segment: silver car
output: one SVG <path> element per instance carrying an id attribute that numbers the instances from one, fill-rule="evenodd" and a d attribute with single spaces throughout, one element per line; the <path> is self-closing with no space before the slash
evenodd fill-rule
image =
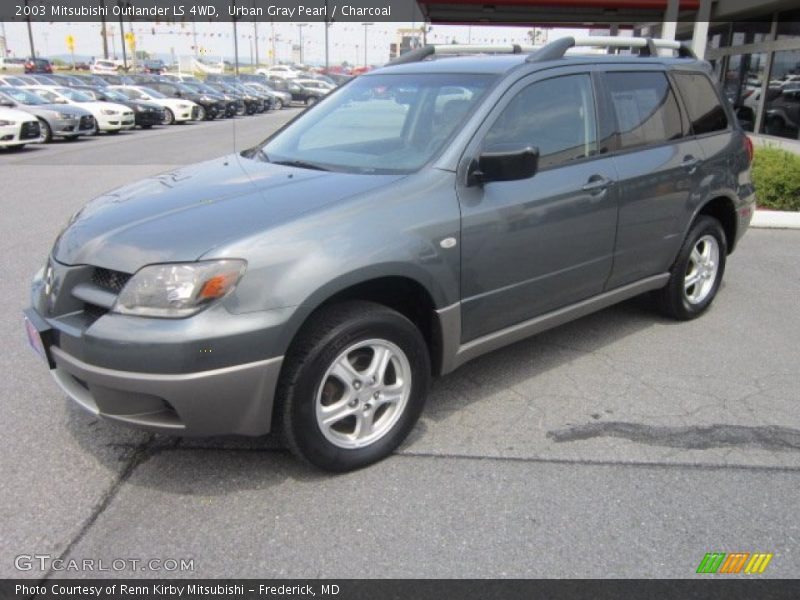
<path id="1" fill-rule="evenodd" d="M 55 137 L 61 137 L 67 140 L 73 140 L 81 136 L 93 135 L 98 129 L 94 118 L 89 111 L 76 106 L 61 104 L 51 104 L 33 92 L 25 89 L 4 86 L 0 88 L 0 105 L 15 108 L 32 114 L 38 118 L 40 125 L 42 142 L 48 143 Z"/>

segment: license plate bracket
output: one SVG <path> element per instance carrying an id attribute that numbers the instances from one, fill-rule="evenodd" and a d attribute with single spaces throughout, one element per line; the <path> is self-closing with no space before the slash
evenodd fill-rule
<path id="1" fill-rule="evenodd" d="M 31 309 L 23 310 L 23 315 L 24 323 L 29 344 L 35 353 L 41 357 L 47 363 L 49 368 L 53 370 L 56 366 L 49 349 L 53 341 L 53 329 L 36 312 Z"/>

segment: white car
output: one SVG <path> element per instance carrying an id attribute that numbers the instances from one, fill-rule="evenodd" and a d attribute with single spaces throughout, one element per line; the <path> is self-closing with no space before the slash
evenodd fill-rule
<path id="1" fill-rule="evenodd" d="M 195 120 L 199 117 L 200 109 L 199 105 L 191 101 L 185 99 L 168 97 L 159 92 L 143 86 L 120 85 L 109 87 L 122 93 L 134 100 L 148 101 L 162 106 L 165 110 L 165 125 Z"/>
<path id="2" fill-rule="evenodd" d="M 49 102 L 56 104 L 68 104 L 77 105 L 89 111 L 94 117 L 99 131 L 109 133 L 117 133 L 124 129 L 133 129 L 135 125 L 135 114 L 129 107 L 119 104 L 102 101 L 96 101 L 84 94 L 71 88 L 40 85 L 38 86 L 28 86 L 24 88 L 31 90 Z"/>
<path id="3" fill-rule="evenodd" d="M 20 110 L 13 109 L 0 106 L 0 148 L 8 148 L 21 149 L 25 144 L 41 142 L 41 133 L 39 123 L 35 116 Z"/>
<path id="4" fill-rule="evenodd" d="M 255 74 L 260 75 L 264 75 L 268 77 L 277 77 L 285 79 L 292 79 L 302 76 L 301 72 L 287 65 L 276 65 L 268 68 L 260 68 L 255 71 Z"/>
<path id="5" fill-rule="evenodd" d="M 118 74 L 123 67 L 123 63 L 117 60 L 101 59 L 95 59 L 94 63 L 90 67 L 92 74 Z"/>

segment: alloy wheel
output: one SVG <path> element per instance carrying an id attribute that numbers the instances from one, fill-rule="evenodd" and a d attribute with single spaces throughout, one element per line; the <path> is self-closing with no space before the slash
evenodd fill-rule
<path id="1" fill-rule="evenodd" d="M 362 448 L 372 444 L 386 435 L 394 426 L 404 411 L 410 397 L 412 382 L 410 363 L 404 352 L 396 345 L 386 340 L 372 339 L 353 344 L 337 356 L 323 377 L 316 395 L 316 411 L 317 423 L 324 437 L 336 446 L 349 449 Z"/>
<path id="2" fill-rule="evenodd" d="M 684 279 L 684 294 L 687 301 L 692 304 L 698 304 L 702 302 L 709 296 L 716 282 L 719 265 L 720 250 L 717 240 L 711 235 L 705 235 L 698 239 L 693 248 L 688 260 L 687 269 Z"/>

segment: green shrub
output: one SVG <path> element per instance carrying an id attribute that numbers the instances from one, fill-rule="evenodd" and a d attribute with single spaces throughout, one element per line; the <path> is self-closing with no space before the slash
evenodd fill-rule
<path id="1" fill-rule="evenodd" d="M 754 183 L 756 190 L 757 203 L 759 207 L 781 210 L 800 211 L 800 156 L 787 151 L 771 147 L 761 147 L 755 149 L 752 173 Z"/>

